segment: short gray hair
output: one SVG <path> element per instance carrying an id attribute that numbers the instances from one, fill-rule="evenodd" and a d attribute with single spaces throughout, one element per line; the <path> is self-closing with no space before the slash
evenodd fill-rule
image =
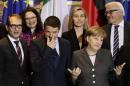
<path id="1" fill-rule="evenodd" d="M 122 11 L 123 13 L 123 17 L 125 14 L 124 7 L 123 6 L 120 2 L 114 1 L 110 2 L 109 2 L 105 4 L 105 8 L 107 8 L 107 6 L 112 5 L 114 4 L 118 6 L 118 9 Z"/>

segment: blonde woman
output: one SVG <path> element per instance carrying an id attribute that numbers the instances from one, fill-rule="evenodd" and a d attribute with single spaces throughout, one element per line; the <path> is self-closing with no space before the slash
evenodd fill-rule
<path id="1" fill-rule="evenodd" d="M 105 49 L 101 49 L 101 48 L 104 38 L 106 38 L 106 34 L 104 30 L 100 27 L 96 26 L 97 27 L 93 27 L 87 32 L 86 39 L 88 44 L 87 47 L 84 48 L 80 50 L 75 51 L 72 58 L 72 70 L 70 69 L 68 69 L 72 76 L 73 84 L 76 84 L 76 86 L 110 86 L 109 80 L 112 79 L 114 80 L 116 78 L 115 75 L 120 75 L 123 67 L 125 64 L 124 62 L 122 65 L 118 66 L 115 69 L 114 67 L 112 59 L 112 56 L 110 51 Z"/>
<path id="2" fill-rule="evenodd" d="M 63 33 L 62 37 L 70 41 L 71 47 L 72 52 L 76 50 L 82 49 L 85 45 L 86 47 L 86 43 L 84 38 L 84 34 L 86 31 L 88 26 L 87 25 L 87 17 L 85 12 L 84 9 L 78 6 L 74 6 L 76 7 L 73 7 L 71 13 L 70 14 L 69 27 L 68 25 L 69 31 Z"/>

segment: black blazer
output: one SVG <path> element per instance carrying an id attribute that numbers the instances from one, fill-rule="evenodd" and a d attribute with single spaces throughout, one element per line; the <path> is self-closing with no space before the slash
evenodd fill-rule
<path id="1" fill-rule="evenodd" d="M 65 32 L 62 34 L 62 38 L 63 38 L 69 41 L 71 45 L 71 52 L 76 51 L 74 50 L 79 50 L 80 49 L 79 43 L 77 38 L 76 33 L 73 27 L 70 31 Z M 82 43 L 82 47 L 81 48 L 83 48 L 87 45 L 85 39 L 84 35 L 85 37 L 85 29 L 83 32 L 83 39 L 82 37 L 83 42 Z"/>
<path id="2" fill-rule="evenodd" d="M 119 82 L 121 83 L 115 86 L 130 86 L 130 51 L 129 53 L 130 48 L 130 44 L 125 44 L 124 47 L 123 45 L 117 55 L 117 59 L 116 57 L 114 64 L 115 62 L 115 65 L 120 65 L 125 62 L 126 63 L 123 69 L 123 73 L 122 74 Z"/>
<path id="3" fill-rule="evenodd" d="M 0 86 L 28 86 L 29 82 L 28 79 L 29 81 L 29 59 L 28 59 L 29 57 L 26 44 L 22 41 L 21 41 L 24 53 L 24 59 L 23 64 L 24 65 L 20 66 L 18 58 L 14 48 L 8 37 L 4 37 L 4 38 L 0 40 Z"/>
<path id="4" fill-rule="evenodd" d="M 7 32 L 6 28 L 4 24 L 0 23 L 0 39 L 1 39 L 6 36 Z"/>
<path id="5" fill-rule="evenodd" d="M 32 82 L 32 86 L 67 86 L 67 68 L 69 68 L 70 58 L 70 46 L 68 41 L 60 38 L 58 38 L 59 44 L 60 59 L 59 60 L 58 65 L 59 66 L 55 67 L 54 66 L 51 62 L 53 58 L 51 55 L 52 54 L 52 50 L 51 48 L 47 46 L 46 41 L 44 38 L 38 38 L 40 39 L 36 39 L 32 41 L 31 45 L 30 49 L 31 47 L 31 60 L 32 66 L 34 73 Z"/>
<path id="6" fill-rule="evenodd" d="M 103 48 L 111 50 L 110 49 L 110 44 L 111 30 L 111 26 L 113 25 L 110 24 L 108 24 L 104 26 L 103 27 L 107 34 L 107 38 L 105 39 L 104 40 L 102 47 Z M 129 42 L 130 44 L 130 23 L 129 23 L 125 21 L 124 24 L 124 41 L 123 39 L 124 43 L 125 44 Z"/>

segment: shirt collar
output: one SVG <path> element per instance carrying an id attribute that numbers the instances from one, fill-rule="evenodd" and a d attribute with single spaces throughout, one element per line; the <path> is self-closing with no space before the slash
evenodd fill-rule
<path id="1" fill-rule="evenodd" d="M 120 28 L 120 26 L 123 27 L 124 25 L 124 20 L 123 20 L 118 24 Z M 111 26 L 116 26 L 114 25 L 113 25 Z"/>
<path id="2" fill-rule="evenodd" d="M 19 41 L 19 39 L 17 40 L 12 37 L 9 35 L 8 34 L 8 38 L 9 38 L 11 42 L 18 41 Z"/>

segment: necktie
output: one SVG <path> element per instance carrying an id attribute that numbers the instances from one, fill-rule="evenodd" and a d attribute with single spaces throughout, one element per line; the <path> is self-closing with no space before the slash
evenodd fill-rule
<path id="1" fill-rule="evenodd" d="M 113 60 L 115 60 L 117 52 L 118 52 L 119 46 L 119 36 L 118 29 L 119 25 L 115 25 L 117 26 L 113 26 L 115 27 L 114 30 L 114 37 L 113 50 Z"/>
<path id="2" fill-rule="evenodd" d="M 57 52 L 56 49 L 53 49 L 52 52 L 52 59 L 53 57 L 52 62 L 53 63 L 55 68 L 57 67 L 59 60 L 60 57 Z"/>
<path id="3" fill-rule="evenodd" d="M 18 41 L 14 41 L 15 45 L 16 43 L 16 48 L 17 54 L 20 64 L 21 66 L 22 64 L 22 55 L 21 50 L 18 44 L 20 42 Z"/>

